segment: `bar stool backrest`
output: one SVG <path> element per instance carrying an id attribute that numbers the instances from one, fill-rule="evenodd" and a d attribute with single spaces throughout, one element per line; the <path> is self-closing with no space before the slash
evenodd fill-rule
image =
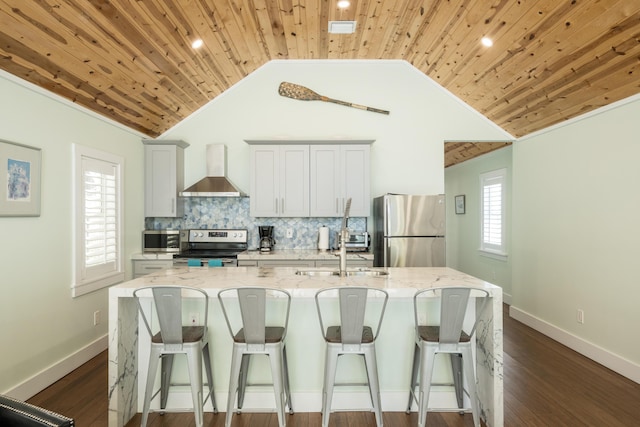
<path id="1" fill-rule="evenodd" d="M 200 327 L 207 333 L 208 312 L 208 295 L 202 289 L 178 286 L 152 286 L 141 288 L 134 291 L 134 296 L 138 297 L 142 293 L 150 288 L 155 310 L 155 314 L 158 320 L 159 331 L 165 349 L 170 350 L 181 349 L 183 342 L 183 294 L 188 292 L 193 296 L 200 297 L 204 301 L 199 305 L 198 316 L 200 319 L 205 318 Z M 152 329 L 150 320 L 141 306 L 140 298 L 136 298 L 145 325 L 151 337 L 156 333 Z"/>
<path id="2" fill-rule="evenodd" d="M 441 288 L 432 288 L 419 291 L 414 295 L 414 308 L 415 324 L 420 326 L 419 318 L 428 319 L 428 313 L 421 313 L 421 306 L 418 301 L 423 297 L 440 297 L 439 308 L 440 313 L 439 318 L 439 342 L 442 344 L 458 344 L 463 337 L 470 337 L 474 334 L 477 324 L 477 315 L 472 322 L 465 323 L 468 304 L 472 296 L 472 292 L 481 298 L 481 304 L 476 307 L 477 312 L 482 312 L 488 300 L 487 296 L 490 294 L 485 290 L 466 287 L 443 287 Z"/>
<path id="3" fill-rule="evenodd" d="M 341 334 L 343 344 L 361 344 L 362 340 L 365 312 L 367 301 L 367 296 L 368 290 L 365 288 L 345 288 L 339 290 L 339 294 L 341 323 Z"/>
<path id="4" fill-rule="evenodd" d="M 266 298 L 266 290 L 258 288 L 239 288 L 238 295 L 243 326 L 244 326 L 244 336 L 247 344 L 265 344 Z"/>

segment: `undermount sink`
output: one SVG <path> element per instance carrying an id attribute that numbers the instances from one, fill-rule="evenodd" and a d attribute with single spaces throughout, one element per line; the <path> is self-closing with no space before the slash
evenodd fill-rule
<path id="1" fill-rule="evenodd" d="M 296 275 L 319 276 L 339 276 L 340 274 L 339 270 L 335 269 L 326 270 L 318 269 L 301 269 L 296 271 Z M 382 270 L 360 269 L 346 269 L 346 276 L 385 276 L 389 274 L 387 271 Z"/>

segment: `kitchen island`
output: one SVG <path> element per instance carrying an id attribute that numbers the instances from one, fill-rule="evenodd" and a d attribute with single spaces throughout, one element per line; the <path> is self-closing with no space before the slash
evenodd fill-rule
<path id="1" fill-rule="evenodd" d="M 413 351 L 413 295 L 417 289 L 446 286 L 466 286 L 488 289 L 492 301 L 479 316 L 480 320 L 476 336 L 477 369 L 481 416 L 489 426 L 503 426 L 502 288 L 449 268 L 388 268 L 387 276 L 309 276 L 296 274 L 297 268 L 285 267 L 268 268 L 254 267 L 222 268 L 180 267 L 165 270 L 123 283 L 109 290 L 109 427 L 123 427 L 140 408 L 145 380 L 148 360 L 148 338 L 146 333 L 138 334 L 138 312 L 132 294 L 135 289 L 149 285 L 172 284 L 203 288 L 212 298 L 209 324 L 215 392 L 218 408 L 226 408 L 232 343 L 216 297 L 219 289 L 241 286 L 261 286 L 285 289 L 293 295 L 287 341 L 292 399 L 295 412 L 320 412 L 324 363 L 324 342 L 320 334 L 314 300 L 315 291 L 323 288 L 346 285 L 379 287 L 388 291 L 390 297 L 380 335 L 376 345 L 383 411 L 405 411 Z M 368 410 L 370 406 L 367 388 L 353 386 L 337 392 L 333 402 L 333 409 Z M 245 408 L 266 408 L 265 412 L 273 409 L 273 394 L 270 388 L 248 388 L 245 403 Z M 435 387 L 430 404 L 436 410 L 456 410 L 455 394 L 451 386 Z M 363 382 L 363 370 L 358 360 L 346 360 L 343 369 L 339 365 L 338 376 L 352 383 Z M 172 389 L 168 404 L 169 408 L 187 408 L 191 406 L 189 389 Z M 250 372 L 251 382 L 270 382 L 269 370 L 257 367 Z M 434 380 L 450 381 L 450 366 L 443 362 L 437 365 Z M 176 376 L 186 375 L 184 367 L 175 366 Z M 204 410 L 212 410 L 209 401 Z M 266 380 L 260 376 L 266 372 Z"/>

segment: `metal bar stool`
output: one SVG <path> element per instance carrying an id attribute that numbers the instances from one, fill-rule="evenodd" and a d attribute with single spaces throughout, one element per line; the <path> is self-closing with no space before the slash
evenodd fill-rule
<path id="1" fill-rule="evenodd" d="M 169 388 L 172 384 L 171 377 L 174 355 L 183 354 L 187 355 L 187 360 L 195 417 L 196 427 L 203 427 L 203 405 L 210 396 L 214 412 L 218 413 L 213 390 L 213 378 L 211 364 L 207 323 L 209 306 L 207 293 L 200 289 L 180 286 L 151 286 L 137 289 L 133 293 L 145 326 L 151 338 L 151 346 L 141 425 L 146 427 L 151 400 L 160 392 L 160 408 L 164 410 L 166 406 Z M 199 326 L 190 325 L 184 316 L 183 304 L 189 304 L 189 313 L 198 312 L 198 318 L 205 321 Z M 141 301 L 145 294 L 151 294 L 152 309 L 157 318 L 157 322 L 152 321 L 153 313 L 146 313 Z M 161 358 L 161 387 L 154 394 L 153 390 L 158 364 Z M 209 392 L 203 400 L 202 365 L 204 361 Z"/>
<path id="2" fill-rule="evenodd" d="M 479 411 L 476 390 L 475 362 L 472 349 L 473 337 L 477 324 L 477 313 L 481 313 L 488 301 L 489 293 L 483 289 L 464 287 L 443 287 L 420 290 L 414 296 L 415 344 L 407 413 L 410 413 L 411 404 L 415 400 L 418 405 L 418 427 L 425 427 L 430 393 L 432 378 L 435 355 L 439 353 L 458 354 L 462 357 L 463 371 L 466 381 L 475 426 L 479 427 Z M 470 299 L 476 300 L 476 317 L 470 320 L 467 308 Z M 420 380 L 418 383 L 418 372 L 420 372 Z M 414 392 L 418 386 L 418 395 Z"/>
<path id="3" fill-rule="evenodd" d="M 375 344 L 382 322 L 389 294 L 385 290 L 365 287 L 337 287 L 320 290 L 316 293 L 315 298 L 320 324 L 321 332 L 326 343 L 326 352 L 322 410 L 322 427 L 328 427 L 334 387 L 342 384 L 335 384 L 338 357 L 347 354 L 353 354 L 363 356 L 368 380 L 368 386 L 377 426 L 382 427 L 383 424 L 375 348 Z M 339 318 L 336 323 L 327 323 L 330 306 L 339 303 Z M 372 311 L 377 324 L 375 332 L 371 326 L 366 326 L 365 323 Z M 381 304 L 372 304 L 376 299 Z"/>
<path id="4" fill-rule="evenodd" d="M 285 407 L 288 406 L 289 412 L 293 414 L 290 392 L 285 343 L 291 300 L 291 295 L 286 291 L 278 289 L 258 287 L 227 288 L 219 292 L 218 296 L 233 342 L 233 348 L 225 427 L 230 427 L 237 395 L 237 413 L 242 409 L 247 384 L 248 372 L 250 356 L 262 354 L 269 356 L 279 427 L 286 427 Z M 267 318 L 272 325 L 267 326 Z"/>

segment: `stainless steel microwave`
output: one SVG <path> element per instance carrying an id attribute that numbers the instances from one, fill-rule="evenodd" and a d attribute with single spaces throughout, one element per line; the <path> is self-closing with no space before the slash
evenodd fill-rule
<path id="1" fill-rule="evenodd" d="M 180 251 L 180 230 L 144 230 L 142 234 L 142 244 L 143 252 L 148 253 L 176 253 Z"/>

